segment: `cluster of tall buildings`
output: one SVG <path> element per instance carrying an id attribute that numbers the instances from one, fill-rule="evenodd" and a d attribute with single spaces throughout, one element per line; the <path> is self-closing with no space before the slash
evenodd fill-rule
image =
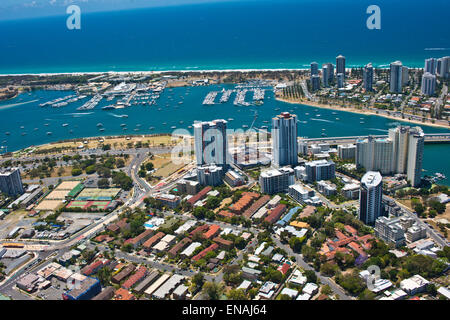
<path id="1" fill-rule="evenodd" d="M 316 91 L 320 89 L 322 84 L 323 87 L 329 87 L 334 80 L 335 71 L 334 70 L 334 65 L 331 63 L 326 63 L 322 65 L 322 77 L 319 76 L 319 66 L 317 62 L 312 62 L 310 66 L 311 70 L 311 79 L 310 77 L 312 91 Z M 344 87 L 345 81 L 345 66 L 346 60 L 344 56 L 340 55 L 336 57 L 336 83 L 338 88 Z"/>
<path id="2" fill-rule="evenodd" d="M 423 158 L 424 140 L 424 133 L 420 127 L 400 126 L 389 130 L 388 138 L 375 138 L 370 136 L 366 139 L 357 140 L 356 145 L 356 163 L 357 167 L 363 167 L 368 171 L 378 171 L 382 174 L 394 174 L 392 173 L 406 174 L 408 180 L 414 188 L 421 183 L 421 175 Z"/>
<path id="3" fill-rule="evenodd" d="M 450 74 L 450 56 L 445 56 L 447 57 L 438 58 L 438 59 L 434 58 L 430 58 L 425 60 L 424 71 L 426 73 L 430 73 L 430 74 L 439 76 L 443 78 L 449 78 Z"/>
<path id="4" fill-rule="evenodd" d="M 437 59 L 435 58 L 430 58 L 425 60 L 424 69 L 424 73 L 422 77 L 421 88 L 421 93 L 425 95 L 434 95 L 436 88 L 436 80 L 437 76 L 446 79 L 450 78 L 450 70 L 449 72 L 450 64 L 450 57 L 448 56 Z"/>
<path id="5" fill-rule="evenodd" d="M 390 64 L 390 92 L 395 93 L 401 93 L 403 89 L 403 87 L 407 85 L 409 81 L 409 68 L 405 66 L 403 66 L 401 61 L 395 61 Z"/>

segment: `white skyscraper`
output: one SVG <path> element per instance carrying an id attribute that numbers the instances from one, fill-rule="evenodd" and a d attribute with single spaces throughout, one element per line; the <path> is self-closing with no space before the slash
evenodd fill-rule
<path id="1" fill-rule="evenodd" d="M 425 60 L 424 70 L 425 74 L 426 72 L 430 73 L 434 75 L 436 73 L 437 65 L 437 59 L 433 58 L 430 58 Z"/>
<path id="2" fill-rule="evenodd" d="M 379 172 L 369 171 L 363 176 L 361 180 L 359 202 L 360 208 L 358 218 L 366 224 L 374 224 L 377 218 L 382 215 L 382 177 Z"/>
<path id="3" fill-rule="evenodd" d="M 432 95 L 435 93 L 436 85 L 436 77 L 435 75 L 428 72 L 425 72 L 423 76 L 422 75 L 421 89 L 421 93 L 425 95 Z"/>
<path id="4" fill-rule="evenodd" d="M 393 144 L 390 139 L 382 138 L 375 139 L 374 137 L 370 136 L 366 139 L 360 139 L 356 141 L 356 163 L 357 167 L 362 167 L 369 171 L 379 171 L 383 174 L 390 174 L 394 172 L 393 165 Z"/>
<path id="5" fill-rule="evenodd" d="M 450 56 L 446 56 L 439 59 L 438 58 L 437 67 L 437 71 L 439 76 L 443 78 L 448 78 L 450 75 L 449 69 L 450 65 Z"/>
<path id="6" fill-rule="evenodd" d="M 370 63 L 366 65 L 363 70 L 363 86 L 366 92 L 374 90 L 373 89 L 373 68 L 372 63 Z"/>
<path id="7" fill-rule="evenodd" d="M 393 171 L 396 173 L 407 174 L 407 180 L 410 181 L 412 186 L 415 187 L 419 185 L 421 181 L 421 177 L 423 157 L 424 133 L 420 127 L 398 126 L 400 127 L 393 128 L 389 130 L 389 140 L 391 140 L 393 144 Z"/>
<path id="8" fill-rule="evenodd" d="M 390 92 L 397 93 L 401 93 L 402 91 L 402 85 L 403 81 L 402 74 L 402 64 L 400 61 L 396 61 L 390 64 Z"/>
<path id="9" fill-rule="evenodd" d="M 273 164 L 279 167 L 289 165 L 296 165 L 298 161 L 298 154 L 297 131 L 298 123 L 296 115 L 292 115 L 288 112 L 284 112 L 272 119 L 272 144 Z"/>
<path id="10" fill-rule="evenodd" d="M 228 162 L 227 159 L 228 155 L 227 148 L 227 137 L 226 133 L 227 125 L 227 121 L 221 119 L 208 122 L 198 122 L 194 123 L 195 153 L 196 157 L 197 166 L 208 164 L 215 164 L 221 166 L 226 167 Z"/>

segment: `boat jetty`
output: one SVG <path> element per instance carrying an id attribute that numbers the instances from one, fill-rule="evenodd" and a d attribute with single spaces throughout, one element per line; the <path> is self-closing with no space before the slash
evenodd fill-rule
<path id="1" fill-rule="evenodd" d="M 95 107 L 102 99 L 103 98 L 102 95 L 98 94 L 91 99 L 81 106 L 82 107 L 77 108 L 78 111 L 85 110 L 90 110 L 95 108 Z"/>
<path id="2" fill-rule="evenodd" d="M 212 91 L 210 92 L 209 92 L 203 101 L 203 105 L 211 105 L 215 104 L 215 99 L 219 92 L 217 91 Z"/>

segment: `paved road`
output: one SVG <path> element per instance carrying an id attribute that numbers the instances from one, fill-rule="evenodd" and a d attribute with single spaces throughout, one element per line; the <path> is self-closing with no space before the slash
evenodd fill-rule
<path id="1" fill-rule="evenodd" d="M 399 205 L 403 210 L 403 211 L 407 216 L 412 218 L 417 223 L 425 228 L 427 232 L 427 235 L 433 239 L 437 244 L 443 248 L 443 247 L 448 246 L 450 245 L 446 240 L 440 237 L 439 233 L 432 228 L 427 224 L 423 222 L 420 218 L 407 207 L 401 203 L 396 201 L 395 200 L 395 199 L 386 195 L 384 196 L 388 198 L 395 201 L 397 205 Z"/>
<path id="2" fill-rule="evenodd" d="M 272 234 L 272 238 L 277 246 L 284 249 L 290 256 L 294 256 L 296 259 L 296 263 L 301 267 L 306 270 L 313 270 L 318 278 L 320 279 L 323 284 L 329 285 L 333 292 L 342 300 L 352 300 L 353 298 L 347 295 L 345 291 L 339 286 L 329 278 L 322 275 L 318 272 L 313 269 L 309 264 L 304 261 L 301 255 L 294 252 L 289 246 L 284 244 L 276 237 Z"/>

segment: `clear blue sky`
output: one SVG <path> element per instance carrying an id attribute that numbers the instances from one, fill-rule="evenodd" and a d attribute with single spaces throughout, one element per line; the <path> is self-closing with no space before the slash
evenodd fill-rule
<path id="1" fill-rule="evenodd" d="M 219 2 L 242 1 L 240 0 L 0 0 L 0 20 L 10 20 L 48 16 L 58 15 L 62 15 L 66 14 L 66 9 L 69 5 L 74 4 L 79 5 L 83 13 L 101 11 L 122 10 L 139 8 L 167 6 Z M 262 1 L 260 0 L 250 0 L 253 1 Z"/>

